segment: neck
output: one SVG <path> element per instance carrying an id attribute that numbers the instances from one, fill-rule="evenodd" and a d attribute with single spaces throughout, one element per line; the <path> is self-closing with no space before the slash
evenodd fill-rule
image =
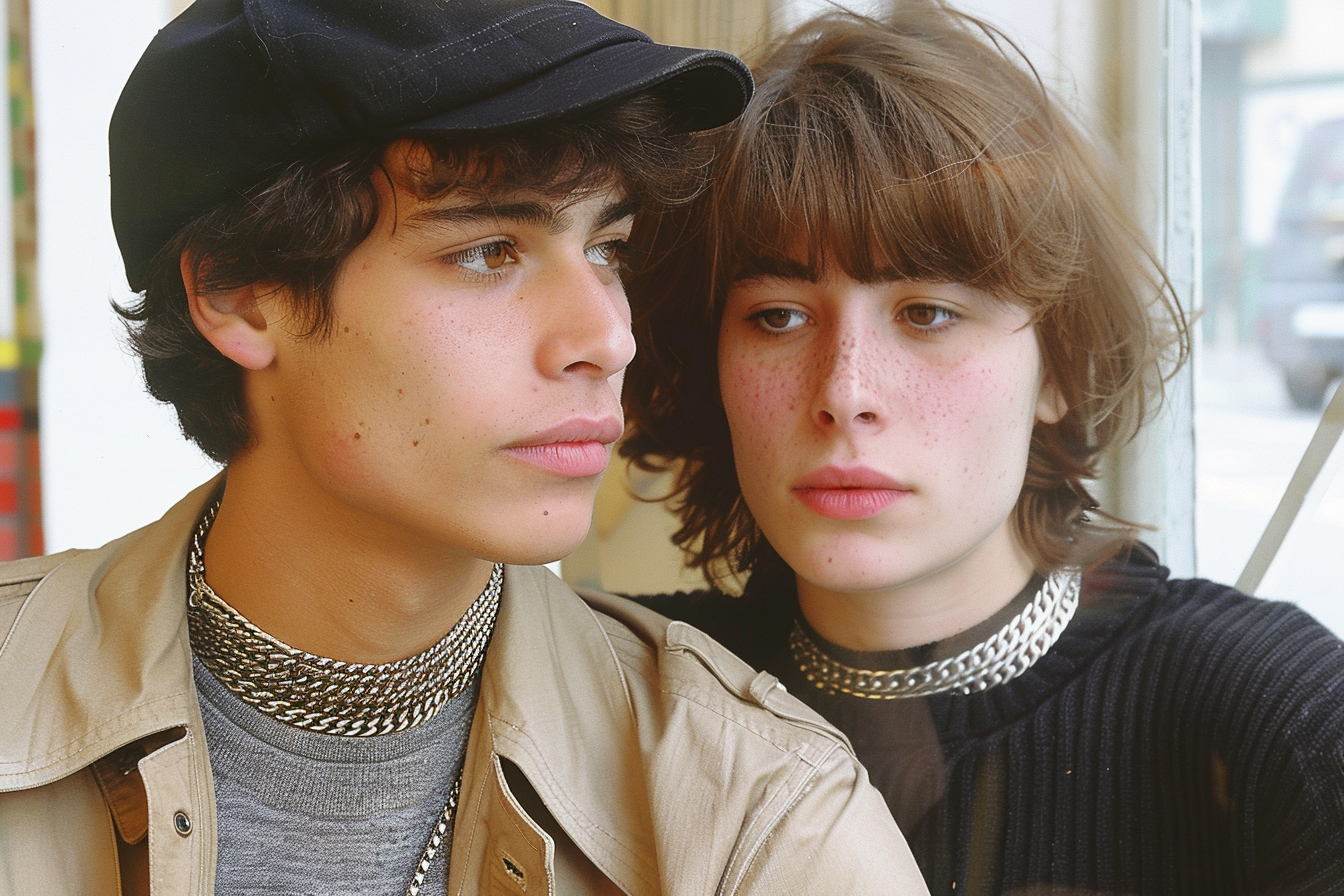
<path id="1" fill-rule="evenodd" d="M 1008 604 L 1029 583 L 1034 571 L 1030 558 L 1009 533 L 1007 538 L 988 540 L 968 557 L 914 580 L 889 588 L 856 592 L 830 589 L 796 577 L 800 611 L 814 630 L 829 642 L 860 652 L 905 649 L 944 640 L 984 622 Z"/>
<path id="2" fill-rule="evenodd" d="M 215 592 L 262 630 L 292 646 L 314 654 L 353 663 L 385 663 L 412 656 L 432 646 L 446 634 L 486 586 L 493 565 L 366 515 L 315 487 L 303 475 L 274 475 L 244 455 L 230 464 L 226 491 L 205 546 L 206 580 Z"/>

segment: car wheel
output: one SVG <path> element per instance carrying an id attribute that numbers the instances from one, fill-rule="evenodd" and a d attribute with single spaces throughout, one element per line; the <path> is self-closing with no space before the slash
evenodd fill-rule
<path id="1" fill-rule="evenodd" d="M 1319 410 L 1324 402 L 1326 391 L 1332 380 L 1331 372 L 1323 366 L 1311 365 L 1288 368 L 1284 370 L 1284 379 L 1291 402 L 1295 408 L 1303 410 Z"/>

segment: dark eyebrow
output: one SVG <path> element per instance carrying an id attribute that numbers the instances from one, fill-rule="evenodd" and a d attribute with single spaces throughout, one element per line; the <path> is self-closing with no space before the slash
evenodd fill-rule
<path id="1" fill-rule="evenodd" d="M 552 204 L 529 200 L 527 201 L 499 202 L 484 201 L 460 206 L 436 206 L 415 212 L 401 222 L 405 226 L 412 229 L 432 228 L 437 225 L 450 225 L 473 224 L 485 221 L 505 220 L 552 229 L 562 229 L 567 222 L 562 221 L 562 213 Z"/>
<path id="2" fill-rule="evenodd" d="M 641 202 L 637 198 L 627 197 L 613 202 L 604 207 L 596 222 L 596 229 L 600 229 L 635 215 L 641 209 Z"/>
<path id="3" fill-rule="evenodd" d="M 503 201 L 502 202 L 484 201 L 458 206 L 438 206 L 418 211 L 407 217 L 401 224 L 412 229 L 424 229 L 442 225 L 467 225 L 490 221 L 507 221 L 545 228 L 556 233 L 565 231 L 572 223 L 569 215 L 555 204 L 536 200 Z M 605 227 L 635 214 L 640 208 L 640 200 L 628 197 L 616 200 L 604 206 L 595 223 L 597 229 Z"/>

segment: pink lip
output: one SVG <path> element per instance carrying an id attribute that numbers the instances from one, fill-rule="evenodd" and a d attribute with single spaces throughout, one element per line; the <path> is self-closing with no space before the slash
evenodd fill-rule
<path id="1" fill-rule="evenodd" d="M 581 478 L 599 475 L 606 469 L 609 460 L 608 446 L 618 440 L 622 433 L 621 419 L 614 417 L 597 418 L 575 418 L 567 420 L 504 448 L 506 453 L 518 459 L 557 475 L 569 478 Z"/>
<path id="2" fill-rule="evenodd" d="M 793 492 L 804 505 L 821 516 L 839 520 L 856 520 L 869 518 L 882 512 L 902 497 L 912 492 L 911 488 L 885 475 L 866 467 L 846 467 L 831 465 L 804 476 L 793 487 Z"/>

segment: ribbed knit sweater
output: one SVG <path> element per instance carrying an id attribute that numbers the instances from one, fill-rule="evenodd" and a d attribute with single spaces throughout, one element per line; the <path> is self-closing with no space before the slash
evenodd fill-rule
<path id="1" fill-rule="evenodd" d="M 847 734 L 906 834 L 932 893 L 968 896 L 985 893 L 1264 894 L 1344 893 L 1344 643 L 1293 604 L 1255 599 L 1203 580 L 1171 580 L 1143 546 L 1085 578 L 1080 609 L 1055 646 L 1022 676 L 983 692 L 879 701 L 820 691 L 802 677 L 786 642 L 798 612 L 795 588 L 788 577 L 755 577 L 740 599 L 712 591 L 641 598 L 656 610 L 699 626 L 757 667 L 775 673 L 788 688 Z M 878 655 L 847 651 L 812 637 L 834 659 L 862 668 L 901 668 L 949 654 L 938 645 Z M 1030 596 L 1030 588 L 994 619 L 955 640 L 976 642 L 1001 626 Z"/>

